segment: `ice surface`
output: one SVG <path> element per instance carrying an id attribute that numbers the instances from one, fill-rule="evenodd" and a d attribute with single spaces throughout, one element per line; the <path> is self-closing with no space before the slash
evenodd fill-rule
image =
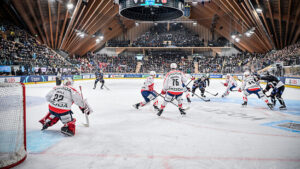
<path id="1" fill-rule="evenodd" d="M 80 84 L 83 89 L 83 94 L 95 112 L 90 115 L 90 127 L 84 127 L 82 124 L 86 119 L 77 107 L 73 106 L 74 117 L 77 118 L 76 127 L 76 135 L 72 137 L 65 137 L 60 132 L 61 122 L 43 132 L 39 130 L 43 127 L 37 122 L 47 113 L 48 109 L 44 96 L 56 84 L 27 85 L 27 130 L 28 156 L 27 160 L 15 168 L 46 169 L 87 169 L 133 169 L 198 169 L 202 168 L 223 169 L 252 169 L 256 168 L 271 169 L 300 169 L 300 132 L 278 127 L 277 124 L 289 122 L 300 123 L 300 89 L 286 88 L 283 97 L 286 101 L 288 110 L 279 112 L 277 104 L 275 110 L 270 111 L 262 100 L 257 99 L 255 95 L 249 97 L 249 104 L 247 108 L 241 108 L 242 98 L 240 92 L 231 92 L 228 97 L 222 99 L 220 96 L 225 89 L 218 80 L 213 80 L 207 90 L 220 93 L 217 97 L 205 94 L 211 98 L 211 102 L 204 102 L 196 97 L 192 97 L 192 104 L 185 117 L 181 116 L 177 108 L 173 104 L 168 104 L 161 117 L 158 117 L 150 104 L 138 110 L 134 109 L 132 105 L 143 100 L 139 91 L 144 79 L 107 79 L 106 84 L 111 90 L 100 90 L 99 83 L 96 90 L 92 90 L 94 81 L 76 81 L 74 85 L 77 90 Z M 163 80 L 156 79 L 155 89 L 160 92 Z"/>

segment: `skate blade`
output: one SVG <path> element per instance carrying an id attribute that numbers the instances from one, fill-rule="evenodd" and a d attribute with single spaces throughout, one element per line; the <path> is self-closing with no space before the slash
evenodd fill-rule
<path id="1" fill-rule="evenodd" d="M 73 134 L 66 132 L 62 131 L 60 132 L 67 136 L 73 136 Z"/>

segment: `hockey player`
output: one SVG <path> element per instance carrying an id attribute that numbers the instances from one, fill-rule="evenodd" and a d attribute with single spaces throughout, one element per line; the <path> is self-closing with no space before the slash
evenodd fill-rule
<path id="1" fill-rule="evenodd" d="M 210 74 L 208 73 L 203 77 L 205 77 L 205 81 L 208 83 L 206 83 L 208 87 L 210 84 Z"/>
<path id="2" fill-rule="evenodd" d="M 156 75 L 156 73 L 155 71 L 151 71 L 150 74 L 149 78 L 148 76 L 142 87 L 141 92 L 142 96 L 143 96 L 145 101 L 143 102 L 138 103 L 134 105 L 133 106 L 137 109 L 139 109 L 139 107 L 142 107 L 149 103 L 151 100 L 155 100 L 154 101 L 153 107 L 157 110 L 158 110 L 157 104 L 158 104 L 157 98 L 157 94 L 154 89 L 154 79 Z"/>
<path id="3" fill-rule="evenodd" d="M 236 89 L 237 84 L 236 80 L 229 74 L 226 75 L 226 79 L 225 83 L 222 84 L 226 87 L 227 87 L 223 95 L 222 94 L 222 98 L 230 94 L 228 93 L 233 90 L 235 87 Z"/>
<path id="4" fill-rule="evenodd" d="M 42 130 L 44 130 L 51 126 L 55 124 L 60 120 L 65 125 L 61 128 L 61 132 L 66 135 L 71 136 L 75 135 L 75 123 L 76 119 L 72 117 L 73 112 L 71 111 L 71 107 L 73 103 L 74 103 L 79 106 L 82 112 L 87 114 L 88 116 L 90 113 L 90 109 L 86 103 L 86 101 L 82 99 L 82 96 L 78 93 L 76 89 L 72 88 L 71 86 L 73 82 L 71 79 L 67 79 L 65 80 L 64 81 L 64 86 L 59 86 L 55 87 L 46 95 L 46 99 L 49 103 L 49 111 L 46 116 L 39 121 L 43 126 Z"/>
<path id="5" fill-rule="evenodd" d="M 263 94 L 264 93 L 268 92 L 271 88 L 273 89 L 270 95 L 271 99 L 272 102 L 274 106 L 276 105 L 276 101 L 275 96 L 281 105 L 279 108 L 279 109 L 284 110 L 286 110 L 286 106 L 284 101 L 282 97 L 281 97 L 284 91 L 285 87 L 283 82 L 279 80 L 278 79 L 278 78 L 272 75 L 270 75 L 267 71 L 267 74 L 262 76 L 258 76 L 259 80 L 266 80 L 267 82 L 266 88 L 263 90 Z"/>
<path id="6" fill-rule="evenodd" d="M 98 82 L 98 81 L 102 84 L 101 87 L 102 90 L 105 82 L 104 80 L 103 71 L 99 69 L 95 72 L 96 79 L 94 84 L 94 88 L 92 89 L 95 89 Z"/>
<path id="7" fill-rule="evenodd" d="M 187 80 L 183 72 L 176 70 L 177 66 L 177 64 L 172 62 L 170 66 L 171 70 L 169 73 L 168 72 L 164 80 L 163 87 L 161 94 L 166 96 L 165 97 L 164 102 L 163 102 L 159 111 L 157 114 L 159 116 L 161 115 L 164 109 L 168 102 L 170 102 L 174 99 L 176 99 L 178 102 L 178 107 L 181 114 L 181 115 L 185 115 L 184 109 L 182 107 L 182 95 L 184 91 L 185 85 L 187 81 Z"/>
<path id="8" fill-rule="evenodd" d="M 188 103 L 190 104 L 191 103 L 190 96 L 190 89 L 187 85 L 185 89 L 184 87 L 184 92 Z M 186 76 L 187 79 L 191 79 L 191 81 L 196 79 L 195 78 L 195 77 L 192 76 L 188 74 Z"/>
<path id="9" fill-rule="evenodd" d="M 56 86 L 60 86 L 62 81 L 62 75 L 59 70 L 56 77 Z"/>
<path id="10" fill-rule="evenodd" d="M 244 72 L 244 79 L 241 86 L 238 91 L 241 92 L 243 91 L 243 98 L 244 104 L 243 102 L 242 106 L 247 106 L 247 100 L 248 102 L 247 96 L 252 95 L 250 94 L 255 94 L 267 104 L 270 109 L 273 109 L 273 104 L 269 103 L 268 99 L 267 98 L 262 91 L 260 85 L 259 86 L 259 82 L 256 81 L 254 76 L 251 76 L 249 71 L 245 71 L 247 72 Z"/>
<path id="11" fill-rule="evenodd" d="M 197 88 L 199 88 L 200 92 L 201 90 L 201 95 L 202 97 L 206 97 L 204 94 L 206 86 L 206 78 L 207 77 L 203 76 L 194 81 L 194 83 L 192 89 L 192 97 L 193 97 Z"/>

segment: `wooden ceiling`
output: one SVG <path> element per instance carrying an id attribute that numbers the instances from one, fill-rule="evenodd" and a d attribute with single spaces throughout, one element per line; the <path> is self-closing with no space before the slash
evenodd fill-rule
<path id="1" fill-rule="evenodd" d="M 134 26 L 134 21 L 119 16 L 118 12 L 119 8 L 112 0 L 88 0 L 86 4 L 84 0 L 4 0 L 14 8 L 16 12 L 32 34 L 37 36 L 40 42 L 44 43 L 54 49 L 60 49 L 66 51 L 70 54 L 84 55 L 89 51 L 95 51 L 104 45 L 106 41 L 122 34 Z M 288 45 L 296 42 L 299 38 L 300 30 L 299 26 L 300 0 L 211 0 L 211 2 L 199 3 L 196 5 L 191 4 L 191 14 L 190 19 L 198 20 L 198 23 L 210 29 L 214 21 L 215 32 L 230 40 L 236 46 L 242 50 L 252 52 L 266 52 L 272 49 L 280 49 Z M 243 35 L 238 43 L 231 40 L 231 33 L 238 32 Z M 246 37 L 244 33 L 255 26 L 255 33 L 250 37 Z M 97 35 L 103 35 L 104 39 L 100 43 L 96 43 Z M 74 8 L 71 11 L 66 8 L 68 2 L 74 4 Z M 262 14 L 258 14 L 254 9 L 260 6 L 263 10 Z M 77 35 L 78 31 L 84 32 L 85 36 L 82 38 Z M 0 16 L 5 15 L 0 12 Z"/>
<path id="2" fill-rule="evenodd" d="M 191 2 L 191 18 L 198 20 L 199 23 L 209 28 L 212 24 L 208 22 L 202 22 L 208 19 L 206 18 L 211 18 L 216 14 L 219 18 L 216 22 L 216 28 L 214 30 L 235 44 L 234 45 L 243 50 L 246 50 L 250 52 L 266 52 L 272 49 L 281 49 L 286 46 L 295 43 L 299 38 L 300 29 L 299 24 L 300 0 L 213 0 L 209 3 L 193 5 Z M 243 35 L 240 42 L 234 42 L 231 38 L 231 33 L 238 32 Z M 255 27 L 255 33 L 250 37 L 246 37 L 244 33 L 254 27 Z M 263 12 L 259 14 L 254 10 L 258 7 L 262 8 Z"/>

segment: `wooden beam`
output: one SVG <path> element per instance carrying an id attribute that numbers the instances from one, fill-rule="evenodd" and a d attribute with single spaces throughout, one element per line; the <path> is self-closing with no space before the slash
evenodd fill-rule
<path id="1" fill-rule="evenodd" d="M 284 48 L 283 47 L 282 31 L 282 23 L 281 16 L 282 18 L 281 13 L 281 0 L 279 0 L 278 3 L 279 17 L 280 31 L 280 49 Z"/>
<path id="2" fill-rule="evenodd" d="M 68 17 L 68 11 L 66 11 L 64 19 L 64 21 L 60 34 L 58 42 L 58 47 L 56 48 L 60 48 L 62 40 L 62 38 L 64 34 L 66 24 Z"/>
<path id="3" fill-rule="evenodd" d="M 286 25 L 285 37 L 285 41 L 284 46 L 288 45 L 287 44 L 288 34 L 289 30 L 290 18 L 291 14 L 291 10 L 292 0 L 289 0 L 288 13 L 288 17 Z"/>
<path id="4" fill-rule="evenodd" d="M 37 19 L 32 6 L 33 4 L 30 3 L 29 0 L 26 0 L 26 3 L 29 9 L 30 15 L 32 16 L 36 26 L 37 25 L 38 25 L 38 23 Z M 45 45 L 47 43 L 41 30 L 39 26 L 38 26 L 37 27 L 38 31 L 42 39 L 42 41 Z"/>
<path id="5" fill-rule="evenodd" d="M 290 45 L 292 40 L 292 37 L 295 36 L 295 29 L 298 22 L 297 23 L 300 13 L 300 3 L 298 3 L 298 7 L 295 9 L 297 9 L 296 16 L 294 20 L 293 26 L 290 32 L 288 44 L 286 45 Z"/>
<path id="6" fill-rule="evenodd" d="M 57 47 L 58 45 L 58 36 L 59 28 L 60 14 L 60 9 L 61 5 L 60 2 L 57 2 L 58 4 L 57 19 L 56 25 L 56 29 L 55 44 L 54 49 L 55 47 L 55 49 L 59 47 Z"/>
<path id="7" fill-rule="evenodd" d="M 98 12 L 96 16 L 93 16 L 99 20 L 96 20 L 94 24 L 94 25 L 98 23 L 98 26 L 94 28 L 86 28 L 85 31 L 91 36 L 98 31 L 102 29 L 101 28 L 107 24 L 107 20 L 108 21 L 114 17 L 118 12 L 119 11 L 114 9 L 113 10 L 114 6 L 112 6 L 108 8 L 107 5 L 110 3 L 108 3 L 100 10 L 102 11 Z M 82 40 L 80 37 L 76 37 L 76 38 L 73 43 L 72 43 L 67 47 L 69 48 L 75 44 L 76 44 L 76 47 L 74 48 L 72 48 L 71 52 L 76 51 L 81 45 L 85 43 L 87 39 Z M 98 15 L 101 15 L 99 18 Z M 92 23 L 93 21 L 94 20 L 90 21 Z"/>
<path id="8" fill-rule="evenodd" d="M 83 18 L 78 19 L 79 23 L 77 25 L 77 21 L 75 24 L 73 28 L 77 27 L 77 29 L 82 30 L 83 30 L 82 25 L 82 23 L 88 22 L 90 21 L 85 18 L 88 16 L 89 16 L 89 19 L 92 15 L 91 11 L 92 12 L 96 12 L 94 11 L 97 10 L 100 5 L 103 1 L 99 0 L 94 0 L 93 2 L 88 4 L 89 6 L 87 7 L 87 11 L 83 13 L 85 13 L 85 16 L 84 14 Z M 70 44 L 77 35 L 76 36 L 76 32 L 72 32 L 72 34 L 70 38 L 68 38 L 67 47 Z M 96 3 L 97 1 L 97 5 L 94 5 L 94 3 Z"/>
<path id="9" fill-rule="evenodd" d="M 82 0 L 78 0 L 75 8 L 73 12 L 73 14 L 69 23 L 66 31 L 63 38 L 61 46 L 59 47 L 60 49 L 64 47 L 63 46 L 65 45 L 67 39 L 69 38 L 67 38 L 69 35 L 71 27 L 72 28 L 74 21 L 75 20 L 80 7 L 82 3 Z"/>
<path id="10" fill-rule="evenodd" d="M 293 39 L 291 44 L 297 43 L 295 42 L 298 40 L 300 33 L 300 29 L 298 29 Z"/>
<path id="11" fill-rule="evenodd" d="M 255 25 L 252 26 L 257 28 L 254 34 L 254 35 L 258 40 L 264 47 L 266 51 L 268 51 L 273 48 L 272 47 L 271 40 L 268 35 L 264 29 L 263 24 L 262 24 L 260 19 L 258 15 L 254 9 L 253 10 L 252 4 L 249 3 L 249 1 L 244 1 L 244 4 L 242 4 L 246 11 L 250 10 L 249 11 L 249 13 L 248 17 L 253 17 L 254 22 L 255 20 Z M 246 8 L 245 6 L 246 4 Z"/>
<path id="12" fill-rule="evenodd" d="M 50 46 L 50 44 L 47 30 L 45 26 L 45 21 L 42 11 L 41 6 L 41 2 L 40 1 L 42 0 L 37 0 L 38 7 L 40 16 L 42 21 L 42 25 L 45 36 L 46 34 L 47 45 Z"/>
<path id="13" fill-rule="evenodd" d="M 29 18 L 24 8 L 23 3 L 18 0 L 12 0 L 12 1 L 14 5 L 18 11 L 18 13 L 19 11 L 22 18 L 23 18 L 29 29 L 32 35 L 37 35 L 37 33 L 33 26 L 33 24 Z M 38 39 L 40 39 L 41 40 L 39 36 Z"/>
<path id="14" fill-rule="evenodd" d="M 265 27 L 266 28 L 269 35 L 270 38 L 271 36 L 271 40 L 274 47 L 276 48 L 275 41 L 273 36 L 270 35 L 272 35 L 268 24 L 264 15 L 264 13 L 267 13 L 265 12 L 261 14 L 261 16 L 263 19 L 263 20 Z M 256 0 L 256 3 L 258 4 L 258 8 L 259 6 L 262 10 L 261 4 L 260 6 L 259 0 Z"/>
<path id="15" fill-rule="evenodd" d="M 267 4 L 269 12 L 269 13 L 271 17 L 271 20 L 273 32 L 273 37 L 275 37 L 276 47 L 277 48 L 279 48 L 279 45 L 277 35 L 275 26 L 273 16 L 272 9 L 270 3 L 270 1 L 268 0 L 267 2 L 268 6 Z"/>
<path id="16" fill-rule="evenodd" d="M 48 6 L 49 20 L 50 26 L 49 24 L 50 28 L 50 33 L 51 45 L 50 45 L 52 49 L 54 47 L 53 42 L 53 32 L 52 28 L 51 13 L 51 9 L 50 4 L 51 6 L 50 1 L 48 1 Z"/>

